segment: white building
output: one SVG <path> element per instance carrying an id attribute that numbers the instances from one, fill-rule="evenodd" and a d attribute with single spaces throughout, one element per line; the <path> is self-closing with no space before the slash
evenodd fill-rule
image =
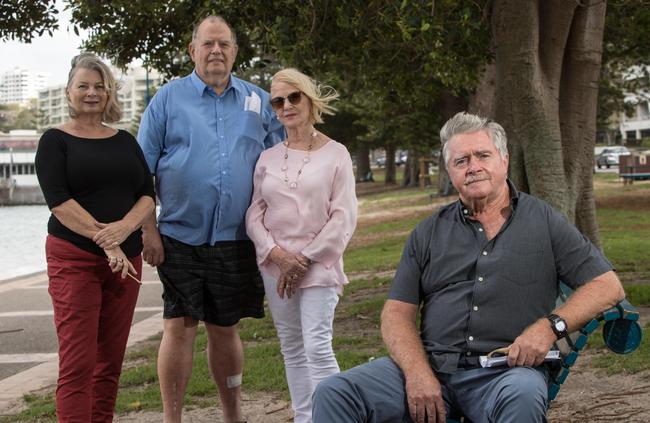
<path id="1" fill-rule="evenodd" d="M 120 122 L 110 125 L 119 128 L 130 129 L 135 120 L 140 118 L 139 112 L 141 112 L 147 93 L 147 84 L 149 88 L 149 92 L 153 94 L 153 89 L 161 84 L 162 80 L 158 73 L 154 70 L 147 72 L 143 67 L 128 67 L 126 74 L 114 68 L 113 72 L 120 86 L 118 93 L 118 101 L 122 108 L 123 116 Z M 59 125 L 69 120 L 68 108 L 65 93 L 65 83 L 40 90 L 38 94 L 38 103 L 39 117 L 38 128 L 40 133 L 49 127 Z"/>
<path id="2" fill-rule="evenodd" d="M 649 102 L 650 95 L 641 93 L 640 94 L 628 95 L 625 101 L 631 103 L 636 103 L 634 114 L 630 118 L 623 113 L 621 119 L 619 128 L 623 139 L 623 144 L 628 144 L 632 140 L 640 140 L 644 138 L 650 138 L 650 100 Z"/>
<path id="3" fill-rule="evenodd" d="M 49 74 L 33 72 L 27 69 L 17 67 L 0 75 L 0 104 L 11 104 L 16 103 L 24 106 L 28 105 L 31 99 L 36 99 L 38 95 L 38 91 L 46 87 L 49 81 Z"/>

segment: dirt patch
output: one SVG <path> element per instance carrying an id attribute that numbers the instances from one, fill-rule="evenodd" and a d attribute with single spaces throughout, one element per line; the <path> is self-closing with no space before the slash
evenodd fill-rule
<path id="1" fill-rule="evenodd" d="M 610 208 L 626 210 L 642 211 L 646 211 L 650 210 L 650 189 L 646 190 L 640 190 L 634 191 L 620 195 L 607 197 L 606 199 L 596 199 L 596 208 Z"/>
<path id="2" fill-rule="evenodd" d="M 259 393 L 252 395 L 243 393 L 242 412 L 248 423 L 284 423 L 293 421 L 293 413 L 289 402 L 283 400 L 279 394 Z M 223 423 L 223 418 L 221 410 L 217 406 L 213 407 L 189 409 L 183 411 L 183 423 Z M 162 422 L 162 412 L 135 412 L 116 416 L 114 420 L 115 423 L 158 423 Z"/>
<path id="3" fill-rule="evenodd" d="M 646 371 L 634 375 L 624 374 L 609 376 L 590 367 L 590 361 L 594 357 L 593 353 L 585 352 L 581 356 L 571 372 L 566 382 L 560 391 L 557 399 L 551 405 L 548 415 L 549 422 L 555 423 L 600 422 L 650 422 L 650 372 Z"/>

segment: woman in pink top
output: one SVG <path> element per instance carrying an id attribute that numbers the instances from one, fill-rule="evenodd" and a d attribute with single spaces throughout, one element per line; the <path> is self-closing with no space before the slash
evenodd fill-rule
<path id="1" fill-rule="evenodd" d="M 332 88 L 323 86 L 295 69 L 283 69 L 273 76 L 271 88 L 271 105 L 288 132 L 285 142 L 263 152 L 255 168 L 253 200 L 246 217 L 247 232 L 255 244 L 269 306 L 280 340 L 296 423 L 311 422 L 311 396 L 319 380 L 340 371 L 332 347 L 332 327 L 335 308 L 348 280 L 343 271 L 342 255 L 356 227 L 357 206 L 355 183 L 350 155 L 345 147 L 314 128 L 314 124 L 323 122 L 321 114 L 333 114 L 334 109 L 328 103 L 339 96 Z"/>

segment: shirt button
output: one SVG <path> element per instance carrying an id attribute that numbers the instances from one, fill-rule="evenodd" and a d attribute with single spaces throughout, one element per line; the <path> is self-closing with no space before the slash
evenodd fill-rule
<path id="1" fill-rule="evenodd" d="M 483 228 L 479 228 L 478 230 L 479 232 L 483 232 Z"/>
<path id="2" fill-rule="evenodd" d="M 487 251 L 483 251 L 482 254 L 482 255 L 486 256 L 488 254 Z"/>
<path id="3" fill-rule="evenodd" d="M 480 277 L 479 275 L 478 280 L 480 282 L 484 281 L 483 280 L 483 277 Z"/>
<path id="4" fill-rule="evenodd" d="M 474 306 L 473 309 L 474 311 L 478 311 L 478 306 Z"/>
<path id="5" fill-rule="evenodd" d="M 226 173 L 226 171 L 222 171 L 222 174 L 225 175 Z"/>
<path id="6" fill-rule="evenodd" d="M 473 341 L 474 339 L 474 337 L 473 336 L 469 336 L 468 339 L 469 341 Z"/>
<path id="7" fill-rule="evenodd" d="M 471 351 L 467 351 L 466 354 L 467 356 L 471 356 L 472 354 L 472 352 Z"/>
<path id="8" fill-rule="evenodd" d="M 467 215 L 468 214 L 468 210 L 467 209 L 463 209 L 463 214 Z"/>
<path id="9" fill-rule="evenodd" d="M 220 138 L 224 138 L 224 136 L 222 135 L 220 135 Z"/>
<path id="10" fill-rule="evenodd" d="M 226 153 L 221 153 L 222 157 L 225 157 L 226 155 Z"/>

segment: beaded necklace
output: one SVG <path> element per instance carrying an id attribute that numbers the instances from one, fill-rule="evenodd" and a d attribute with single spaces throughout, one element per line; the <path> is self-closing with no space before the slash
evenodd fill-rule
<path id="1" fill-rule="evenodd" d="M 295 190 L 298 186 L 298 181 L 302 173 L 303 169 L 306 164 L 310 162 L 310 152 L 313 148 L 313 144 L 318 134 L 315 130 L 311 134 L 311 139 L 309 144 L 307 147 L 306 154 L 301 161 L 301 165 L 296 174 L 296 178 L 292 181 L 289 179 L 288 172 L 289 169 L 287 159 L 288 161 L 289 142 L 285 140 L 284 144 L 285 148 L 283 166 L 280 168 L 283 174 L 283 178 L 290 190 Z"/>

